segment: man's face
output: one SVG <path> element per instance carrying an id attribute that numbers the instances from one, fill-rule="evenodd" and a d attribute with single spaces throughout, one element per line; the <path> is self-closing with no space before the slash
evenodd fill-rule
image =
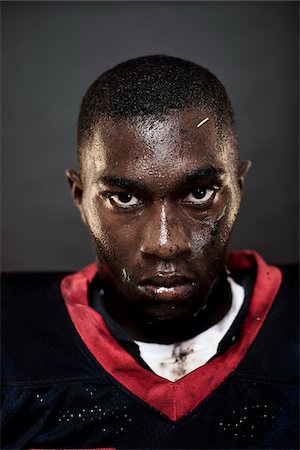
<path id="1" fill-rule="evenodd" d="M 99 265 L 99 272 L 105 287 L 121 305 L 125 305 L 146 320 L 170 320 L 193 315 L 201 308 L 220 271 L 224 268 L 227 246 L 240 204 L 240 178 L 230 149 L 220 145 L 212 117 L 196 109 L 159 119 L 103 120 L 98 124 L 93 140 L 84 147 L 82 162 L 82 197 L 80 196 L 79 206 L 93 240 Z M 207 121 L 197 127 L 200 122 L 208 117 Z"/>

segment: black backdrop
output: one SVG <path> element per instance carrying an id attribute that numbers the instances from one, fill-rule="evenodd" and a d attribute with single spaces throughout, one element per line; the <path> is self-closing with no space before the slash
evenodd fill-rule
<path id="1" fill-rule="evenodd" d="M 247 179 L 243 204 L 232 242 L 231 248 L 252 248 L 261 252 L 268 261 L 291 262 L 298 259 L 298 177 L 298 2 L 125 2 L 25 2 L 2 2 L 2 251 L 2 267 L 6 269 L 35 270 L 68 269 L 78 268 L 92 261 L 93 255 L 89 238 L 71 201 L 64 175 L 65 168 L 76 166 L 76 147 L 75 126 L 81 97 L 90 83 L 103 71 L 126 59 L 152 53 L 165 53 L 189 59 L 207 67 L 223 81 L 232 99 L 236 113 L 242 157 L 252 159 L 253 165 Z"/>

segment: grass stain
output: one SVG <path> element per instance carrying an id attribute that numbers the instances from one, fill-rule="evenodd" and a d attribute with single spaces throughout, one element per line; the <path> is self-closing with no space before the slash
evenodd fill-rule
<path id="1" fill-rule="evenodd" d="M 227 206 L 228 205 L 225 205 L 222 210 L 218 217 L 217 216 L 217 221 L 218 221 L 224 217 L 226 212 Z"/>

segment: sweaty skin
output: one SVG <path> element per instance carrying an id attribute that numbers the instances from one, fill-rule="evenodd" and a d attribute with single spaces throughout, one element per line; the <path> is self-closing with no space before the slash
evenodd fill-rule
<path id="1" fill-rule="evenodd" d="M 222 318 L 230 306 L 230 298 L 224 274 L 224 267 L 228 242 L 239 209 L 244 175 L 249 165 L 246 161 L 238 167 L 228 140 L 220 143 L 212 115 L 201 127 L 196 128 L 200 120 L 209 115 L 196 109 L 159 118 L 113 119 L 102 119 L 95 128 L 93 139 L 85 143 L 82 154 L 82 167 L 80 176 L 70 169 L 67 173 L 74 199 L 93 240 L 101 279 L 105 290 L 105 304 L 112 316 L 136 339 L 155 342 L 177 342 L 201 331 Z M 218 220 L 221 211 L 225 211 L 222 220 Z"/>

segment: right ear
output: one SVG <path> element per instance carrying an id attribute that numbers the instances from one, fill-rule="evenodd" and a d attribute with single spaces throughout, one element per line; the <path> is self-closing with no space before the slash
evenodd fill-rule
<path id="1" fill-rule="evenodd" d="M 83 192 L 81 179 L 79 174 L 75 171 L 71 169 L 67 169 L 65 173 L 70 187 L 72 196 L 75 203 L 78 207 L 81 205 L 82 201 L 82 194 Z"/>
<path id="2" fill-rule="evenodd" d="M 78 208 L 79 209 L 81 214 L 82 219 L 86 224 L 86 220 L 83 211 L 82 207 L 82 203 L 83 189 L 80 175 L 75 171 L 71 169 L 67 169 L 65 173 L 70 187 L 73 200 L 75 204 Z"/>

